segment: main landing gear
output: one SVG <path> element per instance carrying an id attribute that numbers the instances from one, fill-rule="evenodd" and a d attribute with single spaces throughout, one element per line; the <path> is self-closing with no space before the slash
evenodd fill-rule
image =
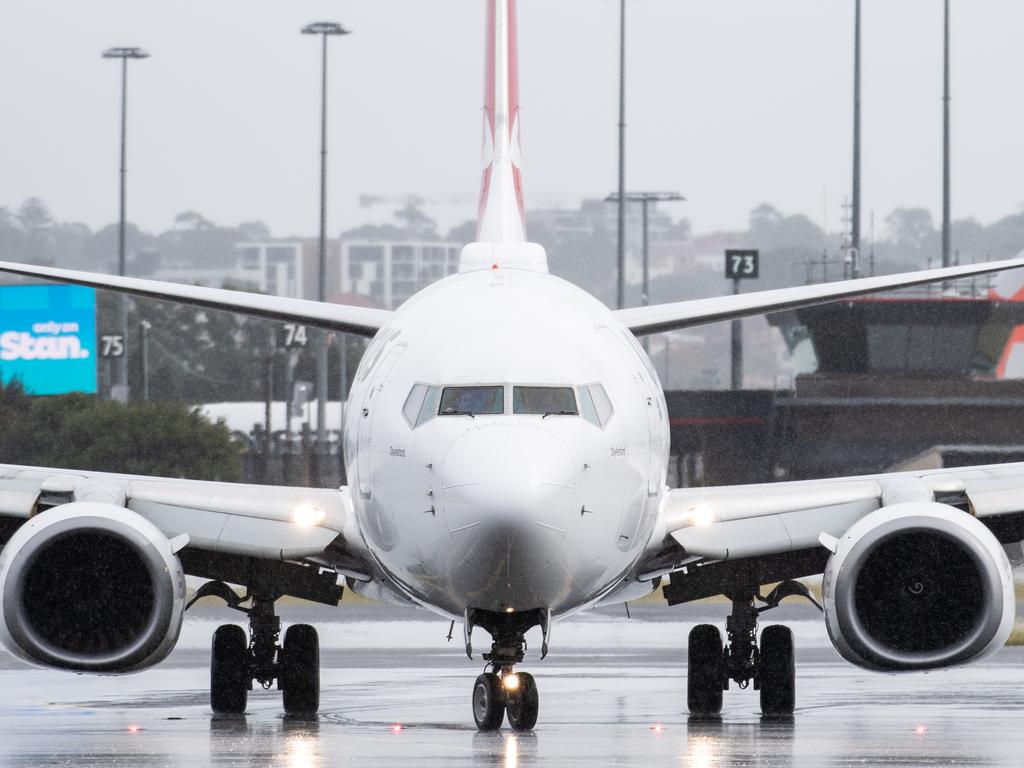
<path id="1" fill-rule="evenodd" d="M 689 635 L 687 701 L 691 717 L 717 717 L 721 711 L 724 691 L 728 689 L 731 680 L 744 690 L 752 683 L 759 692 L 762 714 L 766 717 L 789 717 L 795 709 L 795 663 L 792 631 L 783 625 L 772 625 L 764 628 L 758 644 L 757 625 L 759 614 L 778 605 L 783 598 L 794 595 L 804 596 L 817 606 L 816 602 L 805 587 L 797 582 L 788 581 L 780 584 L 766 597 L 761 597 L 754 588 L 736 590 L 731 596 L 732 611 L 726 622 L 727 643 L 724 647 L 719 627 L 708 624 L 695 626 Z M 765 604 L 755 608 L 755 600 Z"/>
<path id="2" fill-rule="evenodd" d="M 475 679 L 472 697 L 472 707 L 475 723 L 480 731 L 493 731 L 500 728 L 506 716 L 512 729 L 519 731 L 531 731 L 536 724 L 539 712 L 539 692 L 534 678 L 530 673 L 514 671 L 514 665 L 523 662 L 526 648 L 524 633 L 539 623 L 543 627 L 545 640 L 542 658 L 546 655 L 548 627 L 546 612 L 532 611 L 516 614 L 502 614 L 480 611 L 467 612 L 466 631 L 467 654 L 472 658 L 472 649 L 468 640 L 475 622 L 492 634 L 492 650 L 482 656 L 487 663 L 486 671 Z"/>
<path id="3" fill-rule="evenodd" d="M 232 608 L 248 614 L 250 627 L 248 639 L 244 629 L 236 625 L 222 625 L 214 632 L 212 645 L 210 701 L 212 710 L 218 714 L 243 714 L 246 709 L 248 691 L 252 690 L 254 680 L 267 690 L 275 681 L 282 692 L 285 712 L 289 715 L 313 715 L 318 711 L 320 690 L 319 671 L 319 642 L 316 630 L 311 625 L 299 624 L 290 626 L 285 633 L 283 643 L 278 643 L 281 631 L 280 617 L 276 615 L 274 605 L 278 596 L 259 593 L 240 598 L 222 582 L 207 582 L 196 594 L 190 604 L 205 596 L 219 596 Z M 251 601 L 249 607 L 241 606 L 245 601 Z"/>

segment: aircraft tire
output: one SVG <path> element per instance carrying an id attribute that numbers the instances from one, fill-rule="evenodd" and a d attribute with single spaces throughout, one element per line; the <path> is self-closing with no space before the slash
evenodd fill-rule
<path id="1" fill-rule="evenodd" d="M 723 701 L 723 687 L 724 667 L 722 635 L 718 627 L 708 624 L 694 626 L 689 635 L 687 678 L 687 704 L 691 716 L 702 717 L 716 716 L 720 714 Z"/>
<path id="2" fill-rule="evenodd" d="M 793 636 L 790 628 L 780 625 L 772 625 L 765 628 L 760 639 L 760 702 L 763 715 L 769 717 L 785 717 L 793 714 L 795 707 L 795 661 Z"/>
<path id="3" fill-rule="evenodd" d="M 506 703 L 505 694 L 499 676 L 491 671 L 480 675 L 476 679 L 473 690 L 472 703 L 474 719 L 479 730 L 484 731 L 493 731 L 500 728 L 505 716 Z"/>
<path id="4" fill-rule="evenodd" d="M 248 689 L 251 681 L 249 675 L 248 643 L 245 631 L 242 627 L 235 625 L 221 625 L 214 633 L 212 641 L 210 699 L 212 711 L 216 714 L 242 714 L 246 711 Z"/>
<path id="5" fill-rule="evenodd" d="M 279 682 L 282 690 L 284 711 L 289 715 L 311 715 L 318 712 L 320 700 L 320 674 L 319 641 L 316 629 L 308 624 L 297 624 L 289 627 L 285 634 L 280 656 Z"/>
<path id="6" fill-rule="evenodd" d="M 509 724 L 515 731 L 528 731 L 533 729 L 537 722 L 539 711 L 539 695 L 536 683 L 532 675 L 528 673 L 517 673 L 519 680 L 519 689 L 514 693 L 507 696 L 506 711 Z"/>

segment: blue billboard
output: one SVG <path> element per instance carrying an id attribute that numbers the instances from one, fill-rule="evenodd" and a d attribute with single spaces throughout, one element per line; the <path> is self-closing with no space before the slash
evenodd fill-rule
<path id="1" fill-rule="evenodd" d="M 95 393 L 97 388 L 96 339 L 96 289 L 67 285 L 0 286 L 0 381 L 6 383 L 15 378 L 20 380 L 29 394 L 48 395 L 74 392 Z"/>

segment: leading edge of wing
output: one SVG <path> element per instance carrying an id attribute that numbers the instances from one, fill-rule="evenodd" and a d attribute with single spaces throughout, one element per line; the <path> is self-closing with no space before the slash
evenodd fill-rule
<path id="1" fill-rule="evenodd" d="M 652 334 L 738 318 L 800 308 L 892 289 L 968 277 L 1024 267 L 1024 258 L 1018 258 L 982 264 L 917 271 L 909 273 L 856 279 L 825 284 L 802 286 L 649 306 L 616 310 L 615 315 L 636 335 Z"/>
<path id="2" fill-rule="evenodd" d="M 294 321 L 330 330 L 371 337 L 391 318 L 392 312 L 387 310 L 281 297 L 254 293 L 165 282 L 156 280 L 102 274 L 0 261 L 0 272 L 86 286 L 150 298 L 177 302 L 210 309 L 232 311 L 279 320 Z"/>

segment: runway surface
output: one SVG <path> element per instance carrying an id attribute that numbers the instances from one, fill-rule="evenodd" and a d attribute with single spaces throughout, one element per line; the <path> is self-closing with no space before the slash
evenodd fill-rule
<path id="1" fill-rule="evenodd" d="M 469 700 L 472 681 L 483 666 L 443 639 L 449 625 L 420 612 L 346 605 L 335 611 L 298 608 L 283 611 L 285 622 L 313 621 L 322 631 L 322 713 L 311 722 L 284 719 L 278 691 L 253 691 L 245 718 L 215 719 L 207 708 L 208 644 L 214 626 L 239 614 L 205 609 L 188 619 L 179 648 L 164 664 L 138 675 L 105 679 L 30 669 L 0 655 L 0 766 L 282 766 L 288 768 L 325 768 L 329 766 L 679 766 L 697 768 L 728 766 L 1021 766 L 1024 728 L 1024 648 L 1007 648 L 985 663 L 954 671 L 894 677 L 866 673 L 849 666 L 833 652 L 814 609 L 783 607 L 768 616 L 794 626 L 798 645 L 798 711 L 790 722 L 761 722 L 755 691 L 728 691 L 721 722 L 688 722 L 685 712 L 685 637 L 694 622 L 724 619 L 725 605 L 675 609 L 641 605 L 628 621 L 621 610 L 585 615 L 554 626 L 552 654 L 542 663 L 532 651 L 522 669 L 535 673 L 541 693 L 541 719 L 534 733 L 479 734 L 473 726 Z M 485 634 L 475 636 L 477 649 L 485 647 Z"/>

